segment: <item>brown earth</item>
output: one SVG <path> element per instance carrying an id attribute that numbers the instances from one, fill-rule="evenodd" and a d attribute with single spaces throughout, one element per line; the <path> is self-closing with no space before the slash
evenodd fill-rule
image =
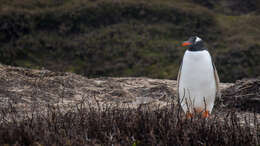
<path id="1" fill-rule="evenodd" d="M 107 105 L 121 107 L 129 107 L 133 108 L 138 107 L 141 105 L 148 105 L 152 107 L 158 106 L 165 107 L 170 101 L 177 104 L 176 89 L 176 80 L 154 79 L 143 77 L 138 77 L 104 78 L 94 78 L 90 79 L 73 73 L 52 72 L 47 70 L 35 70 L 17 67 L 8 66 L 4 65 L 0 65 L 0 100 L 1 107 L 8 107 L 11 105 L 18 108 L 21 111 L 39 110 L 44 111 L 45 107 L 51 105 L 63 107 L 64 110 L 83 102 L 92 105 L 100 105 L 96 107 L 106 107 Z M 256 112 L 260 119 L 259 113 L 260 97 L 260 78 L 256 79 L 246 79 L 238 81 L 235 84 L 231 83 L 221 83 L 220 85 L 222 93 L 221 99 L 217 99 L 214 113 L 226 112 L 226 110 L 233 110 L 237 111 L 243 115 L 253 113 L 252 111 Z"/>

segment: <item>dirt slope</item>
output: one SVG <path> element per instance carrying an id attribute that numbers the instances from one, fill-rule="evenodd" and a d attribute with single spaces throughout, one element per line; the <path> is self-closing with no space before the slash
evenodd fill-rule
<path id="1" fill-rule="evenodd" d="M 146 105 L 152 108 L 163 107 L 167 107 L 167 104 L 172 103 L 177 104 L 176 89 L 176 80 L 170 80 L 154 79 L 142 77 L 108 78 L 95 78 L 91 79 L 72 73 L 67 73 L 53 72 L 46 70 L 35 70 L 9 66 L 4 65 L 0 65 L 0 104 L 1 108 L 6 108 L 11 111 L 10 107 L 14 107 L 13 110 L 17 110 L 21 113 L 35 111 L 43 112 L 47 110 L 49 106 L 55 107 L 57 106 L 66 111 L 83 103 L 99 108 L 104 108 L 108 106 L 115 106 L 118 108 L 135 108 Z M 237 112 L 243 124 L 246 116 L 254 116 L 253 111 L 256 111 L 256 115 L 260 119 L 259 101 L 260 97 L 260 79 L 245 79 L 234 83 L 221 83 L 222 97 L 216 100 L 215 107 L 212 114 L 216 114 L 216 116 L 224 112 L 225 113 L 232 110 Z"/>
<path id="2" fill-rule="evenodd" d="M 177 102 L 176 93 L 176 80 L 168 80 L 154 79 L 142 77 L 136 78 L 132 77 L 118 78 L 99 78 L 89 79 L 79 75 L 71 73 L 65 73 L 53 72 L 46 70 L 34 70 L 16 67 L 1 65 L 0 68 L 0 88 L 1 104 L 5 104 L 7 101 L 11 101 L 17 104 L 28 104 L 34 102 L 38 104 L 46 104 L 50 103 L 55 104 L 61 104 L 76 103 L 86 98 L 88 101 L 92 102 L 97 100 L 101 102 L 112 103 L 124 103 L 128 104 L 133 103 L 136 105 L 144 103 L 155 103 L 153 102 L 163 103 L 172 100 Z M 225 93 L 223 98 L 225 102 L 230 101 L 224 97 L 226 96 L 229 98 L 235 87 L 231 87 L 233 83 L 221 83 L 221 90 Z"/>

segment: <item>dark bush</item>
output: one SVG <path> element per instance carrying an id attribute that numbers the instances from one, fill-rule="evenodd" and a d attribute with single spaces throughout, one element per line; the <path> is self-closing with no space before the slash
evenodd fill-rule
<path id="1" fill-rule="evenodd" d="M 3 36 L 0 41 L 3 45 L 0 51 L 0 61 L 6 64 L 38 68 L 45 67 L 52 70 L 66 71 L 70 71 L 83 74 L 89 77 L 108 76 L 146 76 L 158 78 L 175 78 L 177 74 L 177 69 L 173 67 L 180 62 L 180 50 L 177 49 L 180 38 L 186 39 L 186 36 L 193 34 L 200 34 L 210 41 L 217 36 L 213 34 L 216 28 L 215 21 L 211 12 L 205 9 L 201 10 L 180 8 L 174 4 L 169 5 L 165 4 L 134 2 L 114 2 L 110 1 L 92 2 L 85 1 L 84 5 L 78 1 L 75 5 L 66 5 L 67 1 L 59 5 L 50 5 L 50 1 L 45 3 L 46 7 L 43 6 L 44 2 L 40 1 L 36 3 L 28 2 L 28 5 L 22 5 L 26 8 L 19 8 L 6 9 L 4 14 L 0 14 L 1 28 Z M 30 3 L 39 9 L 31 9 Z"/>
<path id="2" fill-rule="evenodd" d="M 259 45 L 254 45 L 246 49 L 235 49 L 225 53 L 221 54 L 219 54 L 216 58 L 217 67 L 219 71 L 221 74 L 220 78 L 224 78 L 229 81 L 234 82 L 236 78 L 237 79 L 241 79 L 244 77 L 257 76 L 260 71 L 260 58 L 257 56 L 260 56 Z"/>
<path id="3" fill-rule="evenodd" d="M 242 14 L 246 14 L 250 12 L 256 11 L 259 7 L 259 0 L 235 0 L 237 1 L 232 0 L 228 0 L 226 1 L 227 5 L 227 9 L 228 7 L 231 11 L 229 13 L 237 15 Z"/>
<path id="4" fill-rule="evenodd" d="M 211 9 L 215 7 L 217 3 L 217 1 L 215 0 L 192 0 L 194 3 L 207 7 Z"/>
<path id="5" fill-rule="evenodd" d="M 220 11 L 219 4 L 212 1 L 208 1 L 192 0 L 195 4 L 188 0 L 185 2 L 159 1 L 137 1 L 123 0 L 115 1 L 109 0 L 105 1 L 79 0 L 50 1 L 38 0 L 39 1 L 28 0 L 20 1 L 16 0 L 7 2 L 8 1 L 1 0 L 0 19 L 0 62 L 6 64 L 34 68 L 46 68 L 51 70 L 68 71 L 82 74 L 89 77 L 112 76 L 146 76 L 154 78 L 165 78 L 176 79 L 179 65 L 184 49 L 180 47 L 181 42 L 192 35 L 197 35 L 201 37 L 214 49 L 211 53 L 215 53 L 223 59 L 217 64 L 221 64 L 220 71 L 221 80 L 225 82 L 230 82 L 245 77 L 254 77 L 259 74 L 258 71 L 251 71 L 251 66 L 243 66 L 243 72 L 225 70 L 229 65 L 222 62 L 228 59 L 226 54 L 218 52 L 230 52 L 236 49 L 235 45 L 239 45 L 242 48 L 248 49 L 252 46 L 257 45 L 258 31 L 258 17 L 251 15 L 248 18 L 244 17 L 227 16 L 222 13 L 215 13 Z M 230 38 L 239 38 L 236 40 L 246 40 L 234 44 Z M 233 23 L 233 20 L 243 20 L 241 25 L 239 22 Z M 212 5 L 214 6 L 214 10 L 207 9 Z M 231 62 L 230 65 L 235 66 L 235 62 Z M 197 4 L 206 5 L 206 7 L 197 5 Z M 243 56 L 242 52 L 236 52 Z"/>
<path id="6" fill-rule="evenodd" d="M 144 106 L 137 109 L 131 109 L 127 108 L 123 109 L 111 108 L 108 107 L 102 111 L 83 103 L 72 108 L 66 112 L 61 112 L 62 110 L 58 107 L 49 106 L 46 110 L 38 110 L 34 108 L 33 112 L 29 112 L 22 114 L 10 107 L 9 108 L 1 109 L 0 140 L 1 145 L 8 144 L 15 145 L 92 145 L 96 144 L 107 145 L 187 145 L 225 145 L 229 146 L 236 145 L 255 145 L 259 144 L 259 129 L 257 129 L 257 118 L 254 127 L 247 125 L 241 125 L 234 112 L 229 114 L 232 116 L 224 115 L 213 117 L 207 120 L 196 117 L 192 119 L 187 119 L 183 118 L 177 107 L 169 105 L 169 108 L 163 109 L 157 109 L 153 110 L 148 107 Z"/>

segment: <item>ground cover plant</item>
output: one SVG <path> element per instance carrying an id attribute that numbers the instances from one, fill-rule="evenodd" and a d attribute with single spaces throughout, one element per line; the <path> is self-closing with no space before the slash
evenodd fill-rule
<path id="1" fill-rule="evenodd" d="M 260 141 L 259 128 L 259 120 L 255 117 L 248 118 L 246 121 L 253 120 L 254 125 L 246 124 L 241 124 L 237 118 L 235 112 L 230 112 L 221 116 L 217 114 L 206 120 L 196 116 L 191 119 L 184 118 L 180 109 L 173 104 L 169 104 L 166 108 L 157 108 L 151 109 L 147 106 L 143 105 L 136 109 L 126 108 L 117 108 L 108 106 L 103 109 L 92 106 L 87 102 L 83 102 L 63 112 L 61 107 L 48 105 L 46 110 L 37 110 L 37 106 L 32 106 L 32 112 L 26 112 L 22 114 L 13 107 L 11 103 L 8 108 L 1 108 L 0 121 L 0 145 L 7 145 L 130 145 L 134 146 L 139 145 L 217 145 L 221 146 L 225 145 L 229 146 L 248 145 L 259 145 Z"/>
<path id="2" fill-rule="evenodd" d="M 260 75 L 259 61 L 259 45 L 260 33 L 259 4 L 258 0 L 250 0 L 245 1 L 239 0 L 218 0 L 220 1 L 210 0 L 205 1 L 197 0 L 166 0 L 162 1 L 152 0 L 61 0 L 57 1 L 45 0 L 14 0 L 10 1 L 0 0 L 0 62 L 6 64 L 34 68 L 46 68 L 52 70 L 75 72 L 90 77 L 112 76 L 116 77 L 123 76 L 145 76 L 155 78 L 159 78 L 176 79 L 181 58 L 185 49 L 180 46 L 181 42 L 192 35 L 199 35 L 207 42 L 214 59 L 220 75 L 221 80 L 225 82 L 233 82 L 244 77 L 255 77 Z"/>

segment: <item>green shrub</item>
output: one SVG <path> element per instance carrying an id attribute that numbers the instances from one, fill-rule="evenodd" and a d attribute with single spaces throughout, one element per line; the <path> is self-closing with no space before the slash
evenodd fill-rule
<path id="1" fill-rule="evenodd" d="M 112 1 L 68 0 L 62 1 L 26 0 L 22 2 L 15 0 L 13 1 L 2 1 L 0 12 L 0 62 L 6 64 L 36 68 L 44 67 L 48 69 L 62 71 L 71 71 L 85 75 L 89 77 L 108 76 L 145 76 L 157 78 L 167 78 L 176 79 L 178 68 L 184 50 L 180 47 L 181 41 L 185 40 L 192 35 L 197 35 L 201 37 L 209 44 L 209 48 L 215 48 L 210 52 L 217 56 L 222 55 L 221 52 L 226 52 L 237 48 L 232 42 L 238 41 L 239 48 L 249 48 L 257 42 L 259 33 L 258 28 L 258 17 L 253 15 L 247 16 L 228 16 L 221 14 L 217 14 L 213 11 L 201 6 L 187 1 L 181 2 L 164 1 L 160 2 L 154 0 L 132 1 L 128 0 Z M 244 73 L 240 75 L 234 75 L 234 78 L 226 77 L 223 68 L 220 71 L 222 81 L 233 81 L 245 77 L 253 77 L 256 73 Z M 247 71 L 251 70 L 249 65 L 244 67 Z M 221 63 L 226 68 L 229 66 Z"/>

